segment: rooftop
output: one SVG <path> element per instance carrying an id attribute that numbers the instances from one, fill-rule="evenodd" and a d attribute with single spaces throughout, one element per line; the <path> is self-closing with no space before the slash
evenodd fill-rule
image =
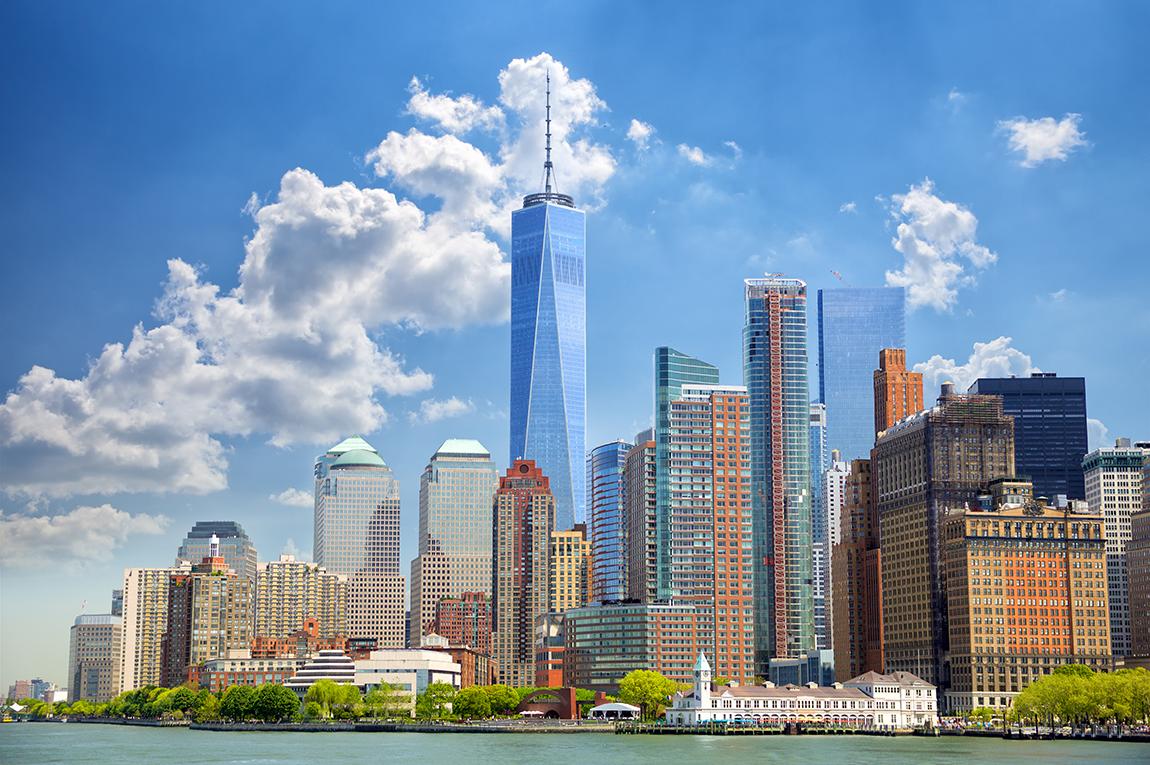
<path id="1" fill-rule="evenodd" d="M 327 450 L 326 454 L 331 455 L 337 455 L 356 450 L 360 450 L 378 453 L 376 449 L 359 435 L 354 435 L 345 439 L 338 444 Z"/>
<path id="2" fill-rule="evenodd" d="M 490 452 L 482 443 L 474 439 L 467 439 L 449 438 L 436 450 L 436 455 L 449 455 L 485 457 L 490 458 Z"/>
<path id="3" fill-rule="evenodd" d="M 332 468 L 357 467 L 387 467 L 386 463 L 374 450 L 370 451 L 358 449 L 344 452 L 332 465 Z"/>

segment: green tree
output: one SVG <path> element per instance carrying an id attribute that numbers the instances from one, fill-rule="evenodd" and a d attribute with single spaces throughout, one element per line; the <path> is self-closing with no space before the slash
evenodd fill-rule
<path id="1" fill-rule="evenodd" d="M 516 709 L 521 699 L 514 689 L 504 684 L 496 684 L 483 687 L 488 699 L 492 714 L 499 715 L 511 715 Z"/>
<path id="2" fill-rule="evenodd" d="M 168 697 L 168 702 L 171 709 L 185 713 L 193 712 L 198 708 L 200 701 L 198 693 L 187 686 L 183 686 L 174 689 Z"/>
<path id="3" fill-rule="evenodd" d="M 208 692 L 207 696 L 200 699 L 198 707 L 193 714 L 194 721 L 198 723 L 204 723 L 213 722 L 220 719 L 220 699 L 214 694 Z"/>
<path id="4" fill-rule="evenodd" d="M 340 684 L 328 679 L 322 679 L 315 682 L 308 690 L 304 699 L 305 703 L 312 702 L 318 704 L 321 709 L 321 716 L 325 719 L 330 719 L 333 707 L 341 703 L 343 695 Z"/>
<path id="5" fill-rule="evenodd" d="M 369 715 L 380 718 L 391 718 L 399 715 L 403 712 L 406 705 L 405 693 L 399 687 L 386 683 L 382 683 L 367 694 L 364 699 L 364 704 Z"/>
<path id="6" fill-rule="evenodd" d="M 678 689 L 678 685 L 658 672 L 647 670 L 632 670 L 619 682 L 619 697 L 622 702 L 640 707 L 643 719 L 652 720 L 658 717 L 667 701 Z"/>
<path id="7" fill-rule="evenodd" d="M 492 712 L 489 697 L 484 688 L 476 686 L 460 689 L 456 694 L 452 703 L 453 712 L 462 719 L 481 719 L 490 717 Z"/>
<path id="8" fill-rule="evenodd" d="M 304 708 L 304 719 L 309 721 L 321 719 L 324 717 L 324 712 L 320 704 L 314 701 L 305 703 Z"/>
<path id="9" fill-rule="evenodd" d="M 419 694 L 416 701 L 416 715 L 422 719 L 441 719 L 449 712 L 449 708 L 456 694 L 456 690 L 452 684 L 439 682 L 429 684 L 423 693 Z"/>
<path id="10" fill-rule="evenodd" d="M 255 705 L 257 693 L 256 689 L 250 686 L 234 685 L 228 687 L 222 695 L 220 702 L 220 715 L 225 719 L 236 721 L 251 720 L 255 715 Z"/>
<path id="11" fill-rule="evenodd" d="M 257 690 L 253 709 L 254 715 L 265 722 L 280 722 L 293 719 L 299 711 L 300 702 L 295 693 L 283 685 L 268 683 L 260 686 Z"/>

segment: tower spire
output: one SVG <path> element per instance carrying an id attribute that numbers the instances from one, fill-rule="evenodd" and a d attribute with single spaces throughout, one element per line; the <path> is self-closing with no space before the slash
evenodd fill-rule
<path id="1" fill-rule="evenodd" d="M 545 173 L 545 187 L 544 192 L 549 195 L 551 191 L 552 161 L 551 161 L 550 96 L 550 77 L 548 68 L 546 76 L 546 151 L 544 167 Z"/>

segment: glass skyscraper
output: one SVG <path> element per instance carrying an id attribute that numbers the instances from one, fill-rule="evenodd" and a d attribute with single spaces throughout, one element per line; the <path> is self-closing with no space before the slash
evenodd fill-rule
<path id="1" fill-rule="evenodd" d="M 755 658 L 759 675 L 768 676 L 770 658 L 799 656 L 814 648 L 811 554 L 810 409 L 807 348 L 806 283 L 798 279 L 770 276 L 745 280 L 744 377 L 750 403 L 754 565 Z"/>
<path id="2" fill-rule="evenodd" d="M 826 421 L 826 405 L 818 402 L 810 404 L 810 461 L 812 536 L 812 558 L 815 638 L 817 649 L 830 648 L 830 632 L 827 628 L 830 594 L 826 585 L 829 580 L 829 573 L 831 549 L 828 540 L 828 516 L 824 493 L 824 473 L 830 467 L 831 457 L 827 444 Z"/>
<path id="3" fill-rule="evenodd" d="M 717 367 L 669 347 L 658 347 L 655 351 L 654 385 L 655 389 L 656 495 L 656 544 L 658 559 L 656 574 L 658 600 L 669 600 L 672 596 L 671 570 L 670 501 L 670 402 L 681 398 L 684 385 L 699 384 L 719 384 L 719 372 Z"/>
<path id="4" fill-rule="evenodd" d="M 592 600 L 596 602 L 620 601 L 626 598 L 628 582 L 626 539 L 627 530 L 624 514 L 624 466 L 632 444 L 619 439 L 593 448 L 587 458 L 587 483 L 589 496 L 590 538 L 593 558 L 592 585 Z"/>
<path id="5" fill-rule="evenodd" d="M 185 560 L 192 564 L 199 564 L 210 552 L 210 541 L 213 536 L 218 537 L 220 556 L 224 558 L 227 566 L 241 576 L 251 580 L 255 580 L 257 569 L 257 552 L 252 542 L 240 524 L 233 521 L 200 521 L 195 523 L 181 544 L 177 552 L 176 561 Z"/>
<path id="6" fill-rule="evenodd" d="M 826 405 L 828 447 L 839 450 L 845 460 L 867 458 L 874 443 L 873 373 L 881 348 L 905 348 L 905 291 L 902 287 L 819 289 L 818 296 L 819 375 L 819 400 Z"/>
<path id="7" fill-rule="evenodd" d="M 1017 476 L 1031 478 L 1034 496 L 1044 496 L 1052 501 L 1059 494 L 1078 500 L 1086 498 L 1082 461 L 1087 451 L 1087 418 L 1085 380 L 1081 377 L 1058 378 L 1055 373 L 1039 372 L 1023 378 L 980 378 L 969 387 L 969 393 L 1000 395 L 1003 400 L 1003 411 L 1015 419 L 1015 471 Z"/>
<path id="8" fill-rule="evenodd" d="M 550 191 L 526 196 L 521 209 L 512 212 L 512 264 L 510 406 L 510 460 L 530 458 L 549 479 L 556 504 L 556 528 L 566 530 L 585 517 L 585 342 L 585 213 L 575 208 L 572 197 Z"/>

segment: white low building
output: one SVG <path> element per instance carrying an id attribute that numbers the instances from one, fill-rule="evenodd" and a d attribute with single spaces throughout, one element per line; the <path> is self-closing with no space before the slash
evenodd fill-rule
<path id="1" fill-rule="evenodd" d="M 760 724 L 815 723 L 871 729 L 907 729 L 937 725 L 937 699 L 935 687 L 911 673 L 903 672 L 884 674 L 869 672 L 845 683 L 822 687 L 812 684 L 805 686 L 776 686 L 770 683 L 759 686 L 728 686 L 712 689 L 711 666 L 701 652 L 694 669 L 695 688 L 687 694 L 677 693 L 666 713 L 667 723 L 692 726 L 705 723 Z"/>
<path id="2" fill-rule="evenodd" d="M 385 683 L 399 690 L 416 695 L 423 692 L 430 683 L 447 683 L 458 689 L 461 685 L 462 668 L 450 655 L 439 651 L 416 649 L 383 649 L 370 652 L 368 659 L 355 660 L 355 684 L 366 691 Z"/>

